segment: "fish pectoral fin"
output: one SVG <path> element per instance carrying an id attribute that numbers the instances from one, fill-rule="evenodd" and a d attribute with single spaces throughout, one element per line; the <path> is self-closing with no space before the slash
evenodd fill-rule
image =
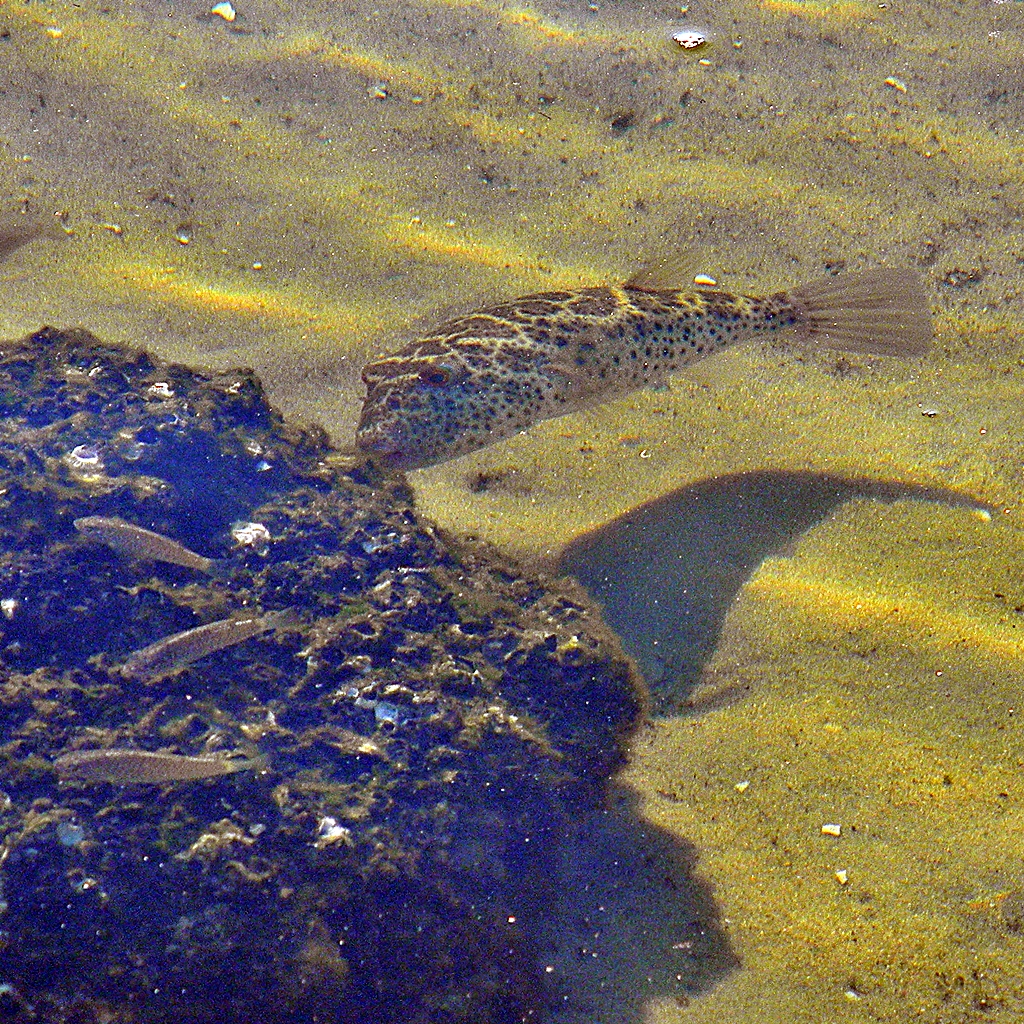
<path id="1" fill-rule="evenodd" d="M 573 362 L 564 361 L 548 361 L 543 367 L 548 373 L 558 375 L 574 386 L 582 389 L 587 378 L 585 371 Z"/>
<path id="2" fill-rule="evenodd" d="M 558 389 L 561 400 L 565 402 L 569 411 L 588 398 L 595 390 L 593 376 L 586 369 L 568 361 L 553 361 L 545 364 L 544 369 L 553 380 L 553 384 Z"/>

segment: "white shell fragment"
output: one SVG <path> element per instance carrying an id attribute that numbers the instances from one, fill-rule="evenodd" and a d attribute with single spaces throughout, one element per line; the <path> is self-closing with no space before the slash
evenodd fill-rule
<path id="1" fill-rule="evenodd" d="M 717 285 L 717 280 L 712 276 L 705 274 L 696 274 L 693 279 L 694 284 L 698 286 L 708 286 L 712 287 Z"/>
<path id="2" fill-rule="evenodd" d="M 841 824 L 836 824 L 829 823 L 821 825 L 821 835 L 840 836 L 841 834 Z"/>
<path id="3" fill-rule="evenodd" d="M 270 532 L 264 524 L 256 522 L 244 522 L 240 521 L 232 525 L 230 532 L 233 539 L 238 546 L 245 547 L 256 547 L 261 548 L 269 545 L 271 538 Z"/>
<path id="4" fill-rule="evenodd" d="M 318 823 L 318 832 L 313 844 L 315 848 L 322 849 L 330 845 L 340 842 L 348 846 L 353 846 L 351 830 L 346 827 L 339 825 L 336 819 L 328 816 L 323 816 Z"/>
<path id="5" fill-rule="evenodd" d="M 694 29 L 680 29 L 673 33 L 671 37 L 682 49 L 692 49 L 697 48 L 705 44 L 707 40 L 705 35 Z"/>
<path id="6" fill-rule="evenodd" d="M 233 22 L 236 17 L 236 11 L 232 4 L 226 0 L 222 0 L 214 5 L 211 9 L 210 13 L 220 17 L 229 22 Z"/>
<path id="7" fill-rule="evenodd" d="M 74 468 L 79 469 L 92 468 L 103 469 L 99 451 L 93 446 L 83 444 L 75 447 L 66 457 L 66 461 Z"/>

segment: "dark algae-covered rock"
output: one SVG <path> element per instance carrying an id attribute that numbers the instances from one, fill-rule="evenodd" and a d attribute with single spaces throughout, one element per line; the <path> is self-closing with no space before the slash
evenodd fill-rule
<path id="1" fill-rule="evenodd" d="M 574 814 L 593 811 L 643 709 L 643 695 L 618 646 L 582 597 L 567 585 L 530 577 L 479 548 L 453 545 L 415 514 L 402 481 L 346 464 L 318 430 L 283 423 L 249 371 L 204 374 L 101 343 L 87 333 L 49 330 L 0 347 L 0 1004 L 0 1018 L 15 1021 L 508 1023 L 544 1019 L 543 966 L 536 961 L 530 932 L 549 893 L 552 866 Z M 166 637 L 227 620 L 230 639 L 177 640 L 156 674 L 132 672 L 140 652 Z M 126 547 L 109 534 L 107 520 L 153 531 L 197 556 L 163 559 L 135 537 Z"/>

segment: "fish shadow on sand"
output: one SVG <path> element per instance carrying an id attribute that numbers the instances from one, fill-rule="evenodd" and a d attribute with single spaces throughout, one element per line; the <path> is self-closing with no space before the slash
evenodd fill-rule
<path id="1" fill-rule="evenodd" d="M 636 509 L 573 542 L 564 550 L 559 569 L 576 577 L 603 608 L 606 621 L 615 630 L 650 684 L 656 715 L 695 713 L 688 701 L 716 647 L 725 617 L 738 591 L 766 557 L 784 552 L 799 536 L 851 498 L 866 497 L 889 501 L 916 499 L 981 509 L 986 506 L 953 491 L 808 473 L 762 472 L 726 476 L 683 488 Z M 604 813 L 589 817 L 566 845 L 562 871 L 539 952 L 553 968 L 555 1004 L 551 1024 L 582 1024 L 597 1019 L 610 1024 L 634 1024 L 644 1018 L 643 1004 L 649 999 L 674 1000 L 680 1007 L 742 966 L 729 941 L 712 888 L 699 876 L 699 850 L 677 835 L 660 830 L 635 811 L 635 793 L 613 784 Z"/>
<path id="2" fill-rule="evenodd" d="M 983 509 L 982 504 L 952 490 L 800 472 L 767 471 L 723 476 L 682 488 L 631 511 L 568 545 L 562 555 L 559 570 L 575 577 L 602 606 L 606 621 L 620 635 L 624 648 L 636 660 L 652 692 L 656 714 L 686 713 L 688 698 L 700 682 L 702 670 L 715 651 L 725 617 L 738 591 L 766 557 L 784 552 L 802 533 L 825 519 L 840 505 L 856 496 L 892 501 L 910 498 Z"/>

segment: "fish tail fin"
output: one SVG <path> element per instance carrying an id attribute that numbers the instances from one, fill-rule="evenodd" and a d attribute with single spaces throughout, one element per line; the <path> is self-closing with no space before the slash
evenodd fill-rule
<path id="1" fill-rule="evenodd" d="M 925 354 L 931 346 L 933 331 L 931 315 L 919 275 L 910 269 L 883 269 L 819 279 L 789 292 L 787 298 L 797 309 L 797 339 L 831 349 L 888 356 L 913 357 Z"/>
<path id="2" fill-rule="evenodd" d="M 264 617 L 269 628 L 276 630 L 285 630 L 298 628 L 304 626 L 303 615 L 296 608 L 285 608 L 267 613 Z"/>
<path id="3" fill-rule="evenodd" d="M 224 764 L 225 774 L 232 774 L 238 772 L 249 771 L 262 772 L 266 770 L 268 765 L 268 759 L 266 754 L 259 753 L 249 756 L 239 752 L 229 758 Z"/>

